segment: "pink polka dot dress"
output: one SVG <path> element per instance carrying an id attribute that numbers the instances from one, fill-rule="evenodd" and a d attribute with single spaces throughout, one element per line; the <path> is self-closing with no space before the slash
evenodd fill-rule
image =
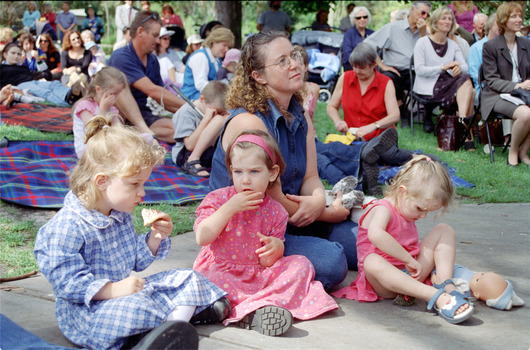
<path id="1" fill-rule="evenodd" d="M 262 307 L 273 305 L 288 309 L 294 318 L 302 320 L 312 319 L 324 313 L 338 308 L 336 302 L 325 292 L 321 283 L 314 280 L 314 269 L 307 257 L 296 255 L 281 258 L 272 267 L 264 268 L 259 263 L 259 258 L 255 251 L 262 246 L 258 233 L 283 239 L 289 215 L 281 205 L 267 195 L 259 209 L 242 212 L 234 215 L 218 238 L 209 245 L 202 248 L 194 264 L 194 269 L 202 273 L 212 282 L 227 292 L 232 306 L 232 314 L 224 321 L 225 325 L 241 320 L 244 316 Z M 232 186 L 219 189 L 209 193 L 197 209 L 198 218 L 195 223 L 195 229 L 201 221 L 208 217 L 238 192 Z"/>

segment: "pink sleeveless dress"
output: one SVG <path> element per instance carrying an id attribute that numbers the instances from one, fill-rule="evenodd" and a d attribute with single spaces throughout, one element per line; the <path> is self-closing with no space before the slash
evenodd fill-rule
<path id="1" fill-rule="evenodd" d="M 332 293 L 332 295 L 338 298 L 342 298 L 353 299 L 364 302 L 369 301 L 374 301 L 381 299 L 375 292 L 366 278 L 364 271 L 364 261 L 369 254 L 376 253 L 384 258 L 399 269 L 405 269 L 403 262 L 392 257 L 378 249 L 368 238 L 367 229 L 361 226 L 364 219 L 370 210 L 380 205 L 389 209 L 391 214 L 390 220 L 387 226 L 386 231 L 400 243 L 414 258 L 420 253 L 419 235 L 414 221 L 408 221 L 394 208 L 392 204 L 385 199 L 382 199 L 375 202 L 364 215 L 360 218 L 359 223 L 357 241 L 358 271 L 358 275 L 355 281 L 349 286 Z"/>

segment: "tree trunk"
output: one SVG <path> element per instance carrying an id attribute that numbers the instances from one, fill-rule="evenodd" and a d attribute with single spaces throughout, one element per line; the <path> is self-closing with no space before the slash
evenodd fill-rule
<path id="1" fill-rule="evenodd" d="M 217 16 L 217 20 L 232 31 L 235 36 L 235 48 L 240 48 L 242 43 L 241 38 L 241 24 L 242 26 L 241 18 L 242 10 L 241 1 L 215 1 L 215 4 Z"/>

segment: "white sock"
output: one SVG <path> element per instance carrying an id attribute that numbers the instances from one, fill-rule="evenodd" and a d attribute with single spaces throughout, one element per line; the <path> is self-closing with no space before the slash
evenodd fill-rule
<path id="1" fill-rule="evenodd" d="M 181 305 L 183 306 L 178 306 L 168 315 L 167 320 L 168 321 L 182 321 L 189 322 L 194 313 L 196 309 L 196 306 Z"/>

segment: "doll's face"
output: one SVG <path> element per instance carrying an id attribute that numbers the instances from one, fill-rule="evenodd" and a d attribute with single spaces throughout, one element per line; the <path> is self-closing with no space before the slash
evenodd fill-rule
<path id="1" fill-rule="evenodd" d="M 496 299 L 503 293 L 507 286 L 507 283 L 503 277 L 493 272 L 478 272 L 471 278 L 470 285 L 470 289 L 474 297 L 481 300 L 485 301 L 489 299 Z"/>

